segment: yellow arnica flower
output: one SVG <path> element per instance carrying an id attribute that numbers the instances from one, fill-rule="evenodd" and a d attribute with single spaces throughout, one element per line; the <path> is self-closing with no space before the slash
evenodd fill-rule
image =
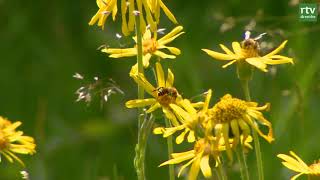
<path id="1" fill-rule="evenodd" d="M 122 31 L 124 35 L 129 35 L 134 29 L 135 24 L 135 20 L 134 16 L 139 14 L 141 24 L 140 28 L 145 31 L 146 24 L 150 24 L 150 28 L 154 33 L 157 29 L 157 24 L 159 24 L 160 14 L 160 9 L 163 9 L 164 12 L 173 23 L 177 24 L 177 21 L 174 16 L 161 0 L 121 0 L 121 9 L 122 27 Z M 109 15 L 112 14 L 113 21 L 115 21 L 117 12 L 118 12 L 118 7 L 117 0 L 96 0 L 99 9 L 95 15 L 90 19 L 89 25 L 93 25 L 97 22 L 98 26 L 104 28 L 105 23 Z M 146 21 L 144 18 L 144 12 L 145 14 Z"/>
<path id="2" fill-rule="evenodd" d="M 210 164 L 212 164 L 211 160 L 214 160 L 215 164 L 215 167 L 221 165 L 220 156 L 220 152 L 225 151 L 226 149 L 226 144 L 232 143 L 233 139 L 229 139 L 228 143 L 225 143 L 222 139 L 218 144 L 213 141 L 206 138 L 201 138 L 195 142 L 194 149 L 192 150 L 180 153 L 171 153 L 172 159 L 169 160 L 161 164 L 159 167 L 166 165 L 173 164 L 178 164 L 185 161 L 190 160 L 179 169 L 178 178 L 185 168 L 191 165 L 188 175 L 188 180 L 196 180 L 200 170 L 204 176 L 204 177 L 209 178 L 212 176 L 212 172 Z M 241 143 L 246 147 L 252 149 L 250 143 L 252 142 L 252 138 L 250 135 L 243 143 L 243 138 L 241 135 Z"/>
<path id="3" fill-rule="evenodd" d="M 11 162 L 15 160 L 19 162 L 20 164 L 24 165 L 24 164 L 15 154 L 15 153 L 20 154 L 34 154 L 36 145 L 35 146 L 34 140 L 32 137 L 28 136 L 24 136 L 22 131 L 16 131 L 16 128 L 20 126 L 22 123 L 18 121 L 18 122 L 11 123 L 10 121 L 0 116 L 0 153 L 7 159 Z"/>
<path id="4" fill-rule="evenodd" d="M 185 168 L 191 165 L 191 167 L 188 174 L 188 180 L 196 180 L 200 170 L 201 168 L 201 171 L 206 178 L 208 178 L 212 176 L 212 172 L 209 161 L 211 156 L 215 161 L 215 165 L 216 167 L 219 165 L 220 161 L 219 157 L 218 152 L 223 150 L 223 146 L 217 147 L 216 148 L 210 144 L 208 140 L 203 139 L 199 139 L 194 145 L 194 149 L 186 152 L 179 153 L 175 153 L 171 154 L 171 155 L 173 159 L 167 161 L 161 164 L 160 167 L 165 165 L 172 164 L 177 164 L 187 160 L 189 160 L 188 162 L 181 167 L 177 177 L 179 177 Z"/>
<path id="5" fill-rule="evenodd" d="M 178 131 L 182 131 L 182 133 L 176 137 L 176 142 L 177 144 L 181 144 L 184 140 L 187 134 L 187 140 L 190 144 L 196 140 L 195 133 L 195 129 L 202 126 L 201 125 L 201 124 L 209 119 L 208 115 L 207 114 L 208 108 L 212 93 L 212 92 L 211 88 L 207 93 L 204 104 L 202 105 L 202 109 L 198 111 L 195 109 L 194 104 L 192 104 L 189 100 L 185 99 L 183 101 L 179 101 L 178 104 L 170 104 L 170 106 L 174 113 L 175 113 L 179 120 L 182 124 L 177 126 L 166 128 L 162 127 L 158 127 L 153 130 L 154 135 L 155 134 L 163 134 L 163 137 L 167 137 L 172 135 L 173 134 Z"/>
<path id="6" fill-rule="evenodd" d="M 170 107 L 170 104 L 175 104 L 181 97 L 178 92 L 173 86 L 174 80 L 174 75 L 169 68 L 168 71 L 167 79 L 165 79 L 164 74 L 163 68 L 159 62 L 156 62 L 157 87 L 155 87 L 149 83 L 143 74 L 131 73 L 130 75 L 135 81 L 139 85 L 143 87 L 145 91 L 154 98 L 141 99 L 131 100 L 126 102 L 126 108 L 133 108 L 149 106 L 151 107 L 145 112 L 150 113 L 157 109 L 162 107 L 163 112 L 166 116 L 171 121 L 174 126 L 180 125 Z"/>
<path id="7" fill-rule="evenodd" d="M 265 139 L 270 143 L 274 140 L 273 135 L 272 125 L 269 121 L 265 119 L 263 115 L 260 111 L 269 109 L 269 103 L 261 107 L 258 107 L 258 104 L 254 102 L 248 102 L 232 97 L 229 93 L 228 95 L 223 96 L 219 102 L 215 104 L 213 108 L 210 109 L 210 113 L 212 118 L 212 126 L 215 135 L 218 139 L 223 138 L 226 142 L 229 138 L 229 134 L 233 134 L 234 138 L 234 148 L 239 141 L 241 132 L 245 139 L 250 135 L 251 128 L 256 131 Z M 269 131 L 267 135 L 263 134 L 259 128 L 258 123 L 259 123 L 268 127 Z M 227 142 L 226 146 L 227 152 L 228 157 L 232 160 L 232 153 L 229 145 Z"/>
<path id="8" fill-rule="evenodd" d="M 157 40 L 157 39 L 151 36 L 151 33 L 149 29 L 144 33 L 142 41 L 143 49 L 143 64 L 145 68 L 149 66 L 149 61 L 152 55 L 158 56 L 159 57 L 163 59 L 175 59 L 177 54 L 178 55 L 182 52 L 178 49 L 179 48 L 166 46 L 169 43 L 179 36 L 185 32 L 180 32 L 184 29 L 183 28 L 182 26 L 179 26 L 175 28 L 170 32 L 161 38 Z M 129 48 L 110 48 L 104 47 L 101 51 L 105 53 L 110 54 L 109 57 L 114 58 L 129 57 L 138 55 L 137 54 L 137 47 Z M 166 54 L 160 50 L 167 49 L 171 54 Z M 136 37 L 132 38 L 136 41 Z"/>
<path id="9" fill-rule="evenodd" d="M 291 178 L 291 180 L 295 180 L 296 179 L 300 176 L 304 174 L 306 174 L 310 176 L 315 176 L 320 177 L 320 161 L 319 161 L 316 163 L 309 165 L 311 166 L 306 165 L 304 161 L 295 154 L 294 152 L 290 151 L 291 156 L 284 154 L 278 154 L 277 157 L 283 160 L 282 164 L 289 169 L 299 173 Z"/>
<path id="10" fill-rule="evenodd" d="M 102 27 L 103 30 L 105 22 L 111 13 L 112 15 L 113 21 L 115 21 L 116 15 L 118 10 L 117 5 L 117 0 L 96 0 L 97 5 L 99 9 L 96 13 L 91 19 L 89 23 L 89 25 L 93 25 L 97 22 L 98 22 L 98 26 Z"/>
<path id="11" fill-rule="evenodd" d="M 246 32 L 246 36 L 245 40 L 240 43 L 238 42 L 232 42 L 232 47 L 234 52 L 233 52 L 225 46 L 221 44 L 219 45 L 225 53 L 221 53 L 207 49 L 201 49 L 207 53 L 207 54 L 215 59 L 225 61 L 231 61 L 221 67 L 225 68 L 236 62 L 241 63 L 245 62 L 267 73 L 267 65 L 273 65 L 289 63 L 293 64 L 293 59 L 288 57 L 277 54 L 286 46 L 287 40 L 285 41 L 273 51 L 263 56 L 260 56 L 259 51 L 259 42 L 257 41 L 261 36 L 258 38 L 250 38 L 250 32 Z"/>

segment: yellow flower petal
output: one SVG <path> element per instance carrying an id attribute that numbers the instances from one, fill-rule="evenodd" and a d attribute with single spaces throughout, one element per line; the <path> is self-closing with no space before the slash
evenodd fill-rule
<path id="1" fill-rule="evenodd" d="M 172 13 L 170 11 L 165 5 L 162 1 L 163 0 L 158 0 L 160 6 L 163 10 L 167 17 L 175 24 L 177 24 L 178 23 L 176 19 Z"/>
<path id="2" fill-rule="evenodd" d="M 274 50 L 263 57 L 268 57 L 276 54 L 282 50 L 285 46 L 287 42 L 287 40 L 285 41 L 279 46 Z"/>
<path id="3" fill-rule="evenodd" d="M 236 56 L 240 56 L 241 58 L 242 54 L 242 49 L 239 42 L 232 42 L 232 46 L 234 53 L 235 51 Z"/>
<path id="4" fill-rule="evenodd" d="M 187 138 L 189 143 L 191 143 L 195 141 L 195 136 L 194 131 L 190 131 L 188 137 Z"/>
<path id="5" fill-rule="evenodd" d="M 208 178 L 212 176 L 212 172 L 211 168 L 209 164 L 209 155 L 205 155 L 205 156 L 201 158 L 200 167 L 203 174 L 206 178 Z"/>
<path id="6" fill-rule="evenodd" d="M 162 108 L 164 115 L 165 113 L 165 115 L 170 121 L 173 125 L 174 126 L 179 126 L 179 121 L 178 123 L 176 116 L 172 113 L 174 112 L 170 112 L 172 111 L 166 107 L 164 107 Z"/>
<path id="7" fill-rule="evenodd" d="M 222 44 L 220 44 L 220 46 L 225 52 L 225 53 L 229 55 L 233 55 L 234 57 L 235 54 L 225 46 Z"/>
<path id="8" fill-rule="evenodd" d="M 202 111 L 206 112 L 208 109 L 210 102 L 210 100 L 212 95 L 212 91 L 210 88 L 207 92 L 207 93 L 203 107 Z"/>
<path id="9" fill-rule="evenodd" d="M 190 168 L 188 176 L 188 180 L 197 180 L 197 178 L 200 168 L 200 158 L 202 155 L 202 153 L 200 153 L 200 155 L 199 153 L 192 164 L 191 168 Z"/>
<path id="10" fill-rule="evenodd" d="M 194 157 L 194 153 L 188 153 L 186 154 L 185 154 L 182 156 L 177 157 L 173 159 L 171 159 L 159 165 L 159 167 L 166 165 L 173 164 L 177 164 L 186 160 L 190 159 Z"/>
<path id="11" fill-rule="evenodd" d="M 176 144 L 180 144 L 184 141 L 185 135 L 188 131 L 186 130 L 184 131 L 178 136 L 177 136 L 176 140 Z"/>
<path id="12" fill-rule="evenodd" d="M 146 113 L 150 113 L 161 107 L 160 103 L 156 103 L 152 105 L 146 112 Z"/>
<path id="13" fill-rule="evenodd" d="M 162 58 L 163 59 L 174 59 L 177 57 L 173 55 L 169 55 L 158 50 L 153 53 L 153 54 Z"/>
<path id="14" fill-rule="evenodd" d="M 262 58 L 257 57 L 259 58 L 249 58 L 245 59 L 246 62 L 252 65 L 265 72 L 267 72 L 267 65 L 264 63 L 263 62 L 261 59 Z"/>
<path id="15" fill-rule="evenodd" d="M 157 81 L 158 87 L 165 87 L 165 79 L 163 69 L 160 63 L 158 62 L 156 63 L 156 67 Z"/>
<path id="16" fill-rule="evenodd" d="M 164 86 L 169 87 L 173 87 L 174 81 L 174 75 L 170 69 L 168 69 L 168 73 L 166 83 L 166 85 Z"/>
<path id="17" fill-rule="evenodd" d="M 235 59 L 234 56 L 233 56 L 226 54 L 219 53 L 208 49 L 201 49 L 205 52 L 210 56 L 218 60 L 231 60 Z"/>
<path id="18" fill-rule="evenodd" d="M 155 98 L 151 98 L 147 99 L 139 99 L 127 101 L 125 105 L 126 105 L 127 108 L 131 108 L 142 107 L 149 106 L 155 104 L 157 102 Z"/>

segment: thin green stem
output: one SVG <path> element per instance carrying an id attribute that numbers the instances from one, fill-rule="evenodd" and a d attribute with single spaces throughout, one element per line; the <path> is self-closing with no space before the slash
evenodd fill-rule
<path id="1" fill-rule="evenodd" d="M 136 152 L 134 160 L 134 165 L 136 169 L 138 180 L 145 180 L 145 156 L 146 142 L 145 142 L 148 136 L 148 130 L 145 125 L 146 121 L 143 114 L 143 109 L 139 107 L 138 114 L 138 140 L 137 144 L 135 148 L 135 152 Z M 136 14 L 135 17 L 136 36 L 137 38 L 137 56 L 138 72 L 144 75 L 143 62 L 142 37 L 142 33 L 140 27 L 140 18 L 139 14 Z M 143 99 L 144 97 L 144 90 L 142 86 L 138 84 L 138 99 Z"/>
<path id="2" fill-rule="evenodd" d="M 237 156 L 240 166 L 241 179 L 244 180 L 249 180 L 249 176 L 248 169 L 245 156 L 242 145 L 238 145 L 236 148 L 236 152 Z"/>
<path id="3" fill-rule="evenodd" d="M 264 176 L 263 167 L 261 151 L 259 137 L 256 131 L 253 130 L 252 132 L 255 148 L 254 147 L 257 160 L 258 175 L 258 179 L 260 180 L 264 180 Z M 249 88 L 249 80 L 241 80 L 241 84 L 245 95 L 245 97 L 247 101 L 251 101 L 250 93 Z"/>
<path id="4" fill-rule="evenodd" d="M 168 154 L 168 156 L 169 160 L 171 156 L 171 155 L 173 152 L 173 140 L 172 136 L 168 136 L 170 137 L 167 137 Z M 173 163 L 172 165 L 171 163 L 169 166 L 169 179 L 171 180 L 175 180 L 174 167 Z M 170 121 L 166 118 L 165 119 L 166 127 L 169 128 L 171 127 L 171 125 Z"/>
<path id="5" fill-rule="evenodd" d="M 224 171 L 223 166 L 222 164 L 219 164 L 217 168 L 217 170 L 218 176 L 220 180 L 227 180 L 227 177 Z"/>

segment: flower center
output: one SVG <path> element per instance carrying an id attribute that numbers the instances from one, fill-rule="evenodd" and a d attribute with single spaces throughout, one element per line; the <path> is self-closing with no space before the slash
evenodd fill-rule
<path id="1" fill-rule="evenodd" d="M 152 53 L 156 51 L 157 49 L 157 41 L 153 38 L 145 40 L 144 40 L 142 44 L 143 46 L 143 54 Z"/>
<path id="2" fill-rule="evenodd" d="M 243 56 L 246 58 L 254 57 L 258 57 L 259 55 L 259 43 L 255 40 L 250 38 L 248 39 L 247 39 L 241 42 L 241 45 Z"/>
<path id="3" fill-rule="evenodd" d="M 177 90 L 173 87 L 160 87 L 155 90 L 156 92 L 157 90 L 157 100 L 161 105 L 166 106 L 167 106 L 172 103 L 175 103 L 176 99 L 178 95 L 178 94 Z"/>
<path id="4" fill-rule="evenodd" d="M 219 102 L 211 109 L 211 114 L 213 118 L 216 123 L 227 123 L 235 119 L 241 119 L 246 112 L 247 108 L 246 102 L 242 100 L 235 98 L 234 99 L 231 95 L 227 94 L 228 95 L 223 96 Z"/>
<path id="5" fill-rule="evenodd" d="M 205 141 L 204 139 L 202 139 L 198 140 L 195 144 L 194 149 L 196 153 L 201 153 L 199 152 L 203 151 L 204 155 L 210 154 L 211 150 L 210 144 Z"/>

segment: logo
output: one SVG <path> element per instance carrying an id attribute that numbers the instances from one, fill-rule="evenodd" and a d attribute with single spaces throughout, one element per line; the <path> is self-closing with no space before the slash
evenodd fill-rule
<path id="1" fill-rule="evenodd" d="M 317 21 L 318 11 L 318 7 L 317 3 L 300 3 L 299 6 L 299 20 L 302 21 L 315 22 Z"/>

